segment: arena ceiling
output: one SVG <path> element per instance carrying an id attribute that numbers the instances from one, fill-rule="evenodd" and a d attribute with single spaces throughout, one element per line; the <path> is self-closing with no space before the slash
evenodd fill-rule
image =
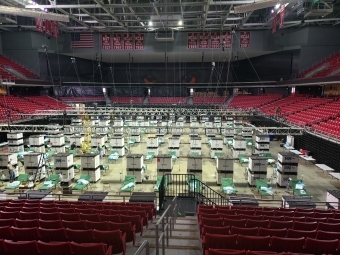
<path id="1" fill-rule="evenodd" d="M 81 32 L 135 32 L 175 30 L 182 31 L 217 31 L 234 29 L 247 30 L 257 30 L 270 29 L 274 15 L 279 12 L 279 5 L 286 5 L 284 16 L 285 16 L 284 28 L 307 26 L 335 26 L 340 24 L 340 0 L 196 0 L 78 0 L 0 0 L 1 5 L 6 6 L 19 7 L 25 10 L 37 10 L 67 15 L 70 17 L 70 22 L 59 22 L 61 30 L 66 33 Z M 35 21 L 31 18 L 19 18 L 14 15 L 5 14 L 0 17 L 0 29 L 9 31 L 21 28 L 35 30 Z"/>

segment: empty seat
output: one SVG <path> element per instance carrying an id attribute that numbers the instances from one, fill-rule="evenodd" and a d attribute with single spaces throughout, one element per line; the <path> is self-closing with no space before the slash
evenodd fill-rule
<path id="1" fill-rule="evenodd" d="M 304 211 L 295 211 L 294 216 L 295 217 L 313 217 L 314 213 L 313 211 L 308 212 Z"/>
<path id="2" fill-rule="evenodd" d="M 269 236 L 286 237 L 287 235 L 287 230 L 285 229 L 274 229 L 264 228 L 260 227 L 258 231 L 258 236 Z"/>
<path id="3" fill-rule="evenodd" d="M 202 235 L 205 235 L 207 233 L 214 234 L 225 235 L 229 235 L 230 229 L 230 227 L 228 226 L 221 227 L 209 226 L 203 226 L 202 233 Z"/>
<path id="4" fill-rule="evenodd" d="M 5 207 L 5 210 L 3 211 L 8 212 L 20 212 L 22 208 L 23 207 Z"/>
<path id="5" fill-rule="evenodd" d="M 295 216 L 293 217 L 289 216 L 285 216 L 284 219 L 286 221 L 296 221 L 305 222 L 305 217 L 299 217 Z"/>
<path id="6" fill-rule="evenodd" d="M 100 216 L 100 221 L 115 222 L 120 222 L 120 216 L 118 215 L 109 215 L 102 214 L 98 215 Z"/>
<path id="7" fill-rule="evenodd" d="M 264 216 L 260 215 L 249 215 L 239 214 L 237 215 L 241 216 L 242 219 L 246 219 L 257 220 L 262 220 Z"/>
<path id="8" fill-rule="evenodd" d="M 101 244 L 93 243 L 83 244 L 71 243 L 71 248 L 73 252 L 73 254 L 90 255 L 111 255 L 112 253 L 112 248 L 111 246 L 107 247 L 107 245 L 100 243 Z"/>
<path id="9" fill-rule="evenodd" d="M 39 219 L 46 220 L 60 220 L 60 218 L 59 213 L 45 213 L 41 212 L 39 216 L 41 218 Z"/>
<path id="10" fill-rule="evenodd" d="M 13 240 L 13 234 L 11 230 L 11 227 L 9 226 L 2 226 L 4 227 L 0 227 L 0 239 L 8 239 Z"/>
<path id="11" fill-rule="evenodd" d="M 79 216 L 81 220 L 85 220 L 92 221 L 97 222 L 95 221 L 99 222 L 100 220 L 99 214 L 86 214 L 80 213 Z"/>
<path id="12" fill-rule="evenodd" d="M 37 245 L 39 250 L 41 254 L 48 255 L 71 255 L 72 253 L 71 246 L 69 242 L 52 242 L 50 243 L 39 241 L 38 240 Z"/>
<path id="13" fill-rule="evenodd" d="M 333 232 L 318 230 L 316 235 L 316 239 L 323 240 L 333 240 L 335 239 L 340 240 L 340 232 Z"/>
<path id="14" fill-rule="evenodd" d="M 73 208 L 58 208 L 58 212 L 61 213 L 67 213 L 65 214 L 71 213 L 75 213 L 75 209 Z"/>
<path id="15" fill-rule="evenodd" d="M 79 221 L 80 219 L 79 214 L 77 213 L 61 213 L 60 211 L 59 215 L 61 220 L 72 221 Z"/>
<path id="16" fill-rule="evenodd" d="M 276 211 L 275 212 L 275 216 L 287 216 L 294 217 L 294 211 L 286 211 L 278 210 Z"/>
<path id="17" fill-rule="evenodd" d="M 293 225 L 293 229 L 297 230 L 310 231 L 316 230 L 317 228 L 318 223 L 316 222 L 303 222 L 295 221 Z"/>
<path id="18" fill-rule="evenodd" d="M 136 237 L 135 234 L 135 226 L 130 222 L 125 222 L 119 223 L 113 222 L 109 222 L 107 223 L 110 230 L 118 230 L 122 231 L 123 234 L 126 233 L 126 242 L 130 242 L 132 241 L 134 246 Z"/>
<path id="19" fill-rule="evenodd" d="M 40 236 L 40 240 L 44 241 L 45 242 L 63 242 L 68 241 L 68 239 L 66 235 L 65 228 L 50 229 L 40 228 L 38 230 Z"/>
<path id="20" fill-rule="evenodd" d="M 39 212 L 20 212 L 20 219 L 25 220 L 35 219 L 39 219 Z"/>
<path id="21" fill-rule="evenodd" d="M 11 218 L 9 219 L 0 219 L 0 227 L 9 226 L 16 226 L 15 221 L 15 219 Z"/>
<path id="22" fill-rule="evenodd" d="M 267 228 L 269 225 L 269 220 L 252 220 L 248 219 L 246 223 L 246 227 L 249 228 L 256 227 L 260 227 Z"/>
<path id="23" fill-rule="evenodd" d="M 271 220 L 269 223 L 269 228 L 274 229 L 280 229 L 284 228 L 288 229 L 293 227 L 293 223 L 295 222 L 291 221 L 279 221 Z"/>
<path id="24" fill-rule="evenodd" d="M 218 209 L 218 213 L 221 214 L 231 215 L 235 215 L 236 214 L 236 210 L 226 209 L 222 207 L 219 207 Z"/>
<path id="25" fill-rule="evenodd" d="M 246 251 L 233 250 L 229 249 L 210 249 L 204 254 L 209 255 L 245 255 L 247 254 Z"/>
<path id="26" fill-rule="evenodd" d="M 85 220 L 85 223 L 86 229 L 94 229 L 104 231 L 108 231 L 109 229 L 107 224 L 108 223 L 104 221 L 100 222 L 94 221 L 89 221 Z"/>
<path id="27" fill-rule="evenodd" d="M 112 254 L 121 253 L 125 254 L 126 250 L 126 242 L 125 240 L 126 236 L 125 232 L 124 234 L 119 230 L 103 231 L 97 230 L 93 230 L 93 236 L 95 240 L 95 242 L 99 243 L 103 243 L 107 245 L 108 246 L 112 246 Z"/>
<path id="28" fill-rule="evenodd" d="M 332 232 L 336 232 L 340 231 L 340 223 L 327 223 L 319 222 L 317 228 L 317 230 L 327 231 Z"/>
<path id="29" fill-rule="evenodd" d="M 16 241 L 26 241 L 39 240 L 40 236 L 39 235 L 38 229 L 37 227 L 29 228 L 23 228 L 11 227 L 11 231 L 13 235 L 13 240 Z"/>
<path id="30" fill-rule="evenodd" d="M 57 208 L 51 207 L 40 207 L 40 212 L 45 213 L 53 213 L 57 211 Z"/>
<path id="31" fill-rule="evenodd" d="M 39 222 L 39 226 L 42 228 L 49 229 L 54 229 L 61 228 L 63 227 L 61 221 L 59 220 L 48 220 L 50 221 L 42 220 L 40 218 Z"/>
<path id="32" fill-rule="evenodd" d="M 303 253 L 304 251 L 304 249 L 305 239 L 301 237 L 302 238 L 288 238 L 276 237 L 272 237 L 271 243 L 271 247 L 272 251 L 279 252 L 288 252 Z"/>
<path id="33" fill-rule="evenodd" d="M 77 213 L 88 214 L 92 214 L 92 212 L 93 214 L 92 209 L 80 208 L 75 208 L 75 212 Z"/>
<path id="34" fill-rule="evenodd" d="M 237 249 L 237 235 L 222 235 L 212 234 L 206 233 L 208 234 L 204 235 L 202 242 L 203 250 L 205 251 L 211 249 L 209 248 L 218 249 Z"/>
<path id="35" fill-rule="evenodd" d="M 40 211 L 39 204 L 38 207 L 30 207 L 32 206 L 28 207 L 24 207 L 26 206 L 28 205 L 26 205 L 20 209 L 22 210 L 20 211 L 25 212 L 39 212 Z"/>
<path id="36" fill-rule="evenodd" d="M 257 227 L 251 228 L 244 228 L 236 227 L 232 226 L 230 232 L 231 234 L 244 235 L 252 236 L 256 236 L 258 232 L 258 228 Z"/>
<path id="37" fill-rule="evenodd" d="M 16 242 L 8 240 L 4 240 L 4 245 L 7 251 L 7 255 L 35 255 L 39 254 L 39 251 L 37 246 L 36 241 L 22 241 Z"/>
<path id="38" fill-rule="evenodd" d="M 247 215 L 254 216 L 255 214 L 255 210 L 237 210 L 237 214 Z"/>
<path id="39" fill-rule="evenodd" d="M 227 226 L 234 227 L 232 226 L 237 227 L 245 227 L 246 221 L 245 219 L 232 219 L 226 218 L 222 221 L 224 221 L 224 225 Z M 220 224 L 216 226 L 221 226 L 221 224 Z"/>
<path id="40" fill-rule="evenodd" d="M 275 215 L 275 211 L 273 210 L 261 211 L 263 210 L 256 210 L 255 215 L 268 216 L 273 216 Z"/>
<path id="41" fill-rule="evenodd" d="M 66 235 L 69 241 L 80 243 L 94 243 L 95 241 L 93 237 L 92 230 L 82 230 L 68 229 L 68 228 L 64 231 L 66 231 Z"/>
<path id="42" fill-rule="evenodd" d="M 269 251 L 270 249 L 270 243 L 271 239 L 270 237 L 256 236 L 252 236 L 238 235 L 237 242 L 238 248 L 241 249 L 255 251 Z"/>
<path id="43" fill-rule="evenodd" d="M 1 216 L 0 218 L 3 219 L 11 219 L 20 218 L 20 213 L 19 211 L 15 212 L 8 212 L 0 211 L 0 216 Z"/>
<path id="44" fill-rule="evenodd" d="M 333 240 L 320 240 L 309 238 L 307 238 L 305 243 L 305 247 L 304 252 L 307 253 L 319 255 L 320 254 L 335 254 L 339 245 L 339 241 L 337 239 Z"/>
<path id="45" fill-rule="evenodd" d="M 39 223 L 38 219 L 26 220 L 15 219 L 15 223 L 16 227 L 21 228 L 30 228 L 39 227 Z"/>
<path id="46" fill-rule="evenodd" d="M 241 215 L 237 215 L 227 214 L 220 213 L 219 216 L 219 217 L 224 219 L 235 220 L 233 219 L 238 220 L 246 220 L 241 218 L 243 217 Z M 217 215 L 216 216 L 217 218 Z"/>
<path id="47" fill-rule="evenodd" d="M 316 237 L 316 230 L 312 231 L 306 231 L 300 230 L 288 229 L 287 236 L 287 237 L 292 238 L 298 238 L 302 237 L 307 238 L 307 237 L 314 238 Z"/>
<path id="48" fill-rule="evenodd" d="M 62 226 L 65 228 L 67 228 L 75 230 L 86 230 L 86 229 L 84 221 L 68 221 L 62 220 Z"/>
<path id="49" fill-rule="evenodd" d="M 326 223 L 327 222 L 327 218 L 317 218 L 305 217 L 305 222 L 319 222 L 317 223 L 322 222 Z"/>

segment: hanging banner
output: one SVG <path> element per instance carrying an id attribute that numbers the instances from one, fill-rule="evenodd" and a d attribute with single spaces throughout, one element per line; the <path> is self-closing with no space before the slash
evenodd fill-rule
<path id="1" fill-rule="evenodd" d="M 210 47 L 211 49 L 215 49 L 220 48 L 220 32 L 211 32 L 210 39 Z"/>
<path id="2" fill-rule="evenodd" d="M 38 31 L 43 32 L 44 30 L 43 19 L 38 18 L 34 19 L 36 20 L 36 28 Z"/>
<path id="3" fill-rule="evenodd" d="M 122 34 L 113 34 L 113 50 L 122 50 L 123 46 L 122 45 Z"/>
<path id="4" fill-rule="evenodd" d="M 52 35 L 53 36 L 56 38 L 59 38 L 59 25 L 58 21 L 51 21 L 51 25 Z"/>
<path id="5" fill-rule="evenodd" d="M 272 32 L 273 34 L 276 33 L 277 21 L 277 14 L 275 13 L 272 20 Z"/>
<path id="6" fill-rule="evenodd" d="M 188 36 L 187 41 L 187 48 L 190 49 L 197 49 L 198 47 L 198 33 L 196 32 L 190 32 L 186 35 Z"/>
<path id="7" fill-rule="evenodd" d="M 208 49 L 209 47 L 209 33 L 207 32 L 200 32 L 199 35 L 199 48 L 204 49 Z"/>
<path id="8" fill-rule="evenodd" d="M 284 24 L 285 12 L 285 5 L 281 5 L 280 12 L 280 20 L 279 27 L 280 29 L 283 28 Z"/>
<path id="9" fill-rule="evenodd" d="M 249 48 L 250 46 L 250 31 L 240 31 L 240 48 Z"/>
<path id="10" fill-rule="evenodd" d="M 139 34 L 134 34 L 134 49 L 137 50 L 144 50 L 144 34 L 137 33 Z"/>
<path id="11" fill-rule="evenodd" d="M 102 39 L 102 49 L 105 50 L 110 50 L 111 48 L 111 39 L 110 34 L 103 34 L 101 35 Z"/>
<path id="12" fill-rule="evenodd" d="M 48 35 L 52 35 L 52 30 L 51 21 L 47 19 L 45 19 L 45 33 Z"/>
<path id="13" fill-rule="evenodd" d="M 224 49 L 225 48 L 231 48 L 232 46 L 232 33 L 230 32 L 223 32 L 222 37 L 222 41 Z"/>
<path id="14" fill-rule="evenodd" d="M 133 50 L 133 34 L 129 34 L 131 33 L 127 34 L 124 34 L 124 50 Z"/>

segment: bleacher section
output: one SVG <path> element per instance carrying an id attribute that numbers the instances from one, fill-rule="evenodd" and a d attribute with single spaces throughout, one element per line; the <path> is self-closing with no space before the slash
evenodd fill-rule
<path id="1" fill-rule="evenodd" d="M 325 122 L 318 123 L 311 126 L 311 129 L 322 134 L 324 134 L 336 137 L 338 139 L 340 139 L 340 117 L 337 117 L 337 118 L 329 120 Z M 340 108 L 340 103 L 339 106 Z M 339 107 L 338 109 L 340 110 Z"/>
<path id="2" fill-rule="evenodd" d="M 149 104 L 186 104 L 187 102 L 187 97 L 150 97 L 149 100 Z"/>
<path id="3" fill-rule="evenodd" d="M 105 101 L 105 99 L 104 95 L 102 96 L 89 96 L 71 97 L 59 97 L 59 101 L 60 100 L 63 102 L 81 102 L 85 103 L 88 102 L 92 102 Z"/>
<path id="4" fill-rule="evenodd" d="M 2 55 L 0 55 L 0 66 L 1 68 L 5 67 L 9 67 L 15 70 L 15 71 L 20 73 L 29 79 L 36 79 L 39 77 L 32 72 L 15 62 Z M 4 76 L 0 73 L 0 74 L 2 77 Z M 13 75 L 14 79 L 16 78 Z"/>
<path id="5" fill-rule="evenodd" d="M 9 81 L 13 81 L 17 78 L 16 77 L 6 71 L 1 68 L 0 69 L 0 78 L 1 80 L 9 82 Z"/>
<path id="6" fill-rule="evenodd" d="M 266 114 L 272 116 L 276 114 L 276 110 L 279 106 L 280 109 L 282 109 L 286 106 L 293 104 L 302 100 L 307 100 L 305 99 L 309 96 L 305 95 L 294 95 L 277 101 L 261 107 L 259 109 L 261 112 Z"/>
<path id="7" fill-rule="evenodd" d="M 201 205 L 198 209 L 198 218 L 201 236 L 202 240 L 203 254 L 207 255 L 224 254 L 269 254 L 293 252 L 289 254 L 336 254 L 339 248 L 340 230 L 340 215 L 338 210 L 323 210 L 311 208 L 274 208 L 268 207 L 224 206 L 218 206 L 214 207 Z M 223 249 L 218 253 L 214 253 L 214 249 Z M 262 251 L 257 253 L 254 251 Z"/>
<path id="8" fill-rule="evenodd" d="M 331 76 L 340 75 L 340 53 L 338 53 L 321 62 L 309 69 L 302 73 L 299 77 L 302 78 L 311 78 L 324 77 Z"/>
<path id="9" fill-rule="evenodd" d="M 111 97 L 111 101 L 116 104 L 131 104 L 129 103 L 138 104 L 142 104 L 144 99 L 144 97 Z"/>
<path id="10" fill-rule="evenodd" d="M 10 119 L 11 121 L 15 121 L 21 119 L 18 112 L 14 110 L 9 109 L 5 107 L 0 106 L 0 121 L 1 123 L 10 121 L 9 120 L 8 118 L 8 114 L 10 114 Z"/>
<path id="11" fill-rule="evenodd" d="M 14 110 L 18 111 L 19 113 L 30 114 L 35 113 L 36 110 L 45 110 L 49 108 L 46 105 L 44 106 L 41 105 L 27 100 L 25 99 L 13 96 L 9 95 L 11 96 L 0 96 L 0 105 L 4 107 L 7 107 Z"/>
<path id="12" fill-rule="evenodd" d="M 27 96 L 26 99 L 32 102 L 36 102 L 36 103 L 41 105 L 43 106 L 47 106 L 48 108 L 57 110 L 60 109 L 64 109 L 68 108 L 68 105 L 64 104 L 63 103 L 56 100 L 50 97 L 46 96 Z"/>
<path id="13" fill-rule="evenodd" d="M 227 99 L 227 97 L 221 96 L 207 96 L 203 97 L 193 97 L 193 104 L 202 104 L 215 105 L 219 105 L 224 103 Z"/>
<path id="14" fill-rule="evenodd" d="M 11 254 L 23 254 L 22 252 L 16 253 L 15 249 L 20 250 L 26 249 L 24 253 L 28 255 L 69 254 L 77 255 L 86 254 L 108 255 L 120 253 L 125 254 L 126 247 L 126 243 L 131 242 L 135 245 L 136 233 L 142 234 L 144 226 L 146 229 L 149 223 L 156 215 L 156 209 L 154 203 L 126 203 L 94 202 L 56 201 L 51 200 L 47 201 L 31 200 L 2 200 L 0 203 L 0 254 L 4 255 Z M 86 248 L 89 243 L 100 245 L 105 245 L 110 252 L 83 252 L 78 252 L 80 247 Z M 48 252 L 48 249 L 56 249 L 60 247 L 53 246 L 54 242 L 58 242 L 60 246 L 64 246 L 64 252 L 60 251 Z M 73 247 L 72 242 L 78 243 L 78 247 Z M 21 241 L 30 242 L 29 245 L 24 245 Z M 66 249 L 70 245 L 73 253 Z"/>
<path id="15" fill-rule="evenodd" d="M 230 109 L 245 109 L 243 110 L 255 109 L 261 106 L 275 101 L 283 97 L 279 94 L 265 94 L 263 95 L 236 95 L 230 102 L 227 108 Z"/>

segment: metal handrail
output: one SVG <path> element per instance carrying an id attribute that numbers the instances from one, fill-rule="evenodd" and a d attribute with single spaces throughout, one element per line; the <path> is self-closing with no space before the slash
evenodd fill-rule
<path id="1" fill-rule="evenodd" d="M 155 225 L 156 229 L 155 237 L 156 239 L 156 255 L 159 255 L 160 244 L 161 242 L 162 254 L 163 255 L 165 255 L 165 237 L 166 239 L 166 246 L 169 246 L 169 235 L 172 236 L 172 230 L 174 229 L 174 225 L 177 217 L 177 197 L 173 197 L 175 198 L 171 201 L 171 203 L 164 212 L 160 218 Z M 161 223 L 161 228 L 162 233 L 159 233 L 159 226 Z"/>
<path id="2" fill-rule="evenodd" d="M 145 255 L 149 255 L 150 253 L 150 246 L 149 241 L 145 240 L 140 246 L 134 254 L 135 255 L 140 255 L 143 251 L 144 249 L 145 251 Z"/>

